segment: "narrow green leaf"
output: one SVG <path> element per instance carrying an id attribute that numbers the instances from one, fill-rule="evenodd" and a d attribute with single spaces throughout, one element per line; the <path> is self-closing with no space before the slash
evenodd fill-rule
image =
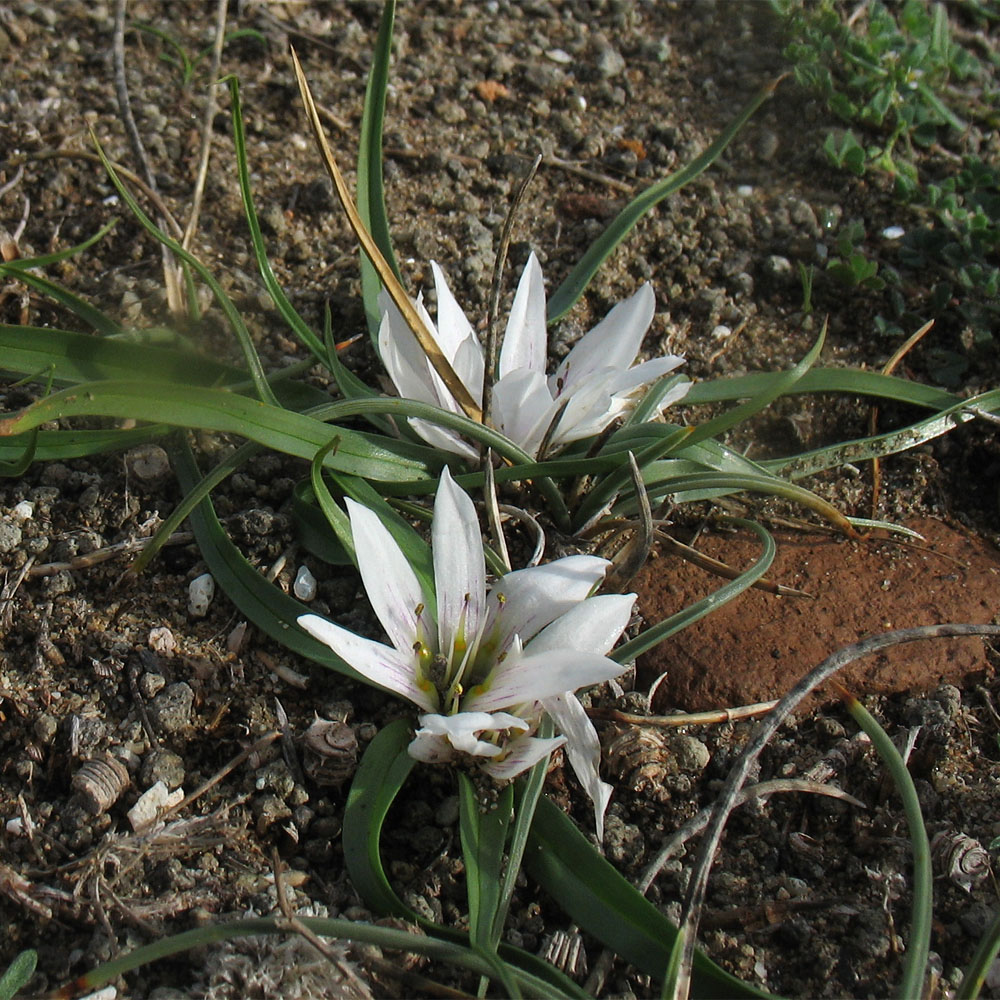
<path id="1" fill-rule="evenodd" d="M 121 180 L 95 137 L 94 141 L 98 155 L 113 184 L 139 223 L 152 235 L 182 261 L 195 270 L 208 286 L 227 319 L 241 346 L 248 369 L 261 401 L 276 406 L 278 402 L 270 386 L 248 329 L 234 304 L 205 265 L 179 243 L 164 232 L 145 214 L 131 193 Z"/>
<path id="2" fill-rule="evenodd" d="M 12 1000 L 21 988 L 27 984 L 34 973 L 37 963 L 37 952 L 32 949 L 27 949 L 20 952 L 13 960 L 0 979 L 0 1000 Z"/>
<path id="3" fill-rule="evenodd" d="M 292 515 L 299 543 L 311 554 L 328 564 L 341 566 L 354 565 L 354 561 L 341 544 L 332 530 L 326 517 L 317 505 L 316 498 L 308 481 L 303 480 L 296 484 L 292 500 Z"/>
<path id="4" fill-rule="evenodd" d="M 26 432 L 50 420 L 76 416 L 102 416 L 164 422 L 177 426 L 237 434 L 270 448 L 309 460 L 334 437 L 340 437 L 339 448 L 325 459 L 329 468 L 375 480 L 407 480 L 431 475 L 427 460 L 437 454 L 433 450 L 327 425 L 320 419 L 223 390 L 175 384 L 151 392 L 149 383 L 116 381 L 87 383 L 53 394 L 0 421 L 0 437 Z M 328 404 L 325 411 L 336 415 L 345 404 Z"/>
<path id="5" fill-rule="evenodd" d="M 737 425 L 763 409 L 780 396 L 791 392 L 796 384 L 804 377 L 819 356 L 825 340 L 826 323 L 814 344 L 801 361 L 788 371 L 777 373 L 763 389 L 732 409 L 696 427 L 687 444 L 694 445 L 710 438 L 716 438 L 732 427 Z"/>
<path id="6" fill-rule="evenodd" d="M 22 282 L 41 294 L 47 296 L 66 308 L 101 335 L 110 336 L 120 334 L 122 329 L 116 322 L 99 310 L 61 286 L 27 270 L 15 268 L 8 264 L 0 264 L 0 277 L 13 277 Z"/>
<path id="7" fill-rule="evenodd" d="M 224 78 L 229 87 L 232 110 L 233 134 L 236 156 L 238 178 L 244 209 L 258 270 L 266 288 L 280 314 L 293 332 L 321 363 L 326 365 L 329 359 L 324 344 L 305 322 L 291 304 L 271 268 L 252 197 L 238 81 L 234 75 Z"/>
<path id="8" fill-rule="evenodd" d="M 310 465 L 310 483 L 314 497 L 329 526 L 333 530 L 335 537 L 352 562 L 357 566 L 357 556 L 350 522 L 346 513 L 336 504 L 323 479 L 322 472 L 323 462 L 327 454 L 339 445 L 340 437 L 334 437 L 327 445 L 317 451 Z"/>
<path id="9" fill-rule="evenodd" d="M 732 519 L 734 523 L 752 530 L 762 542 L 763 550 L 757 561 L 737 577 L 709 595 L 659 623 L 646 629 L 637 636 L 609 653 L 609 657 L 619 663 L 627 663 L 653 648 L 661 642 L 714 611 L 750 587 L 768 571 L 776 553 L 776 545 L 773 538 L 767 530 L 757 523 L 740 519 Z"/>
<path id="10" fill-rule="evenodd" d="M 476 787 L 468 775 L 459 773 L 460 832 L 468 893 L 470 937 L 473 944 L 488 953 L 495 951 L 496 943 L 493 939 L 493 930 L 499 909 L 504 850 L 513 810 L 513 785 L 509 783 L 486 812 L 481 809 Z"/>
<path id="11" fill-rule="evenodd" d="M 37 434 L 34 461 L 44 462 L 77 458 L 109 452 L 120 451 L 154 440 L 171 432 L 172 428 L 156 425 L 147 425 L 142 427 L 125 430 L 35 431 L 0 440 L 0 462 L 14 463 L 20 459 L 29 445 L 31 436 Z"/>
<path id="12" fill-rule="evenodd" d="M 372 56 L 361 123 L 358 153 L 356 203 L 362 221 L 397 278 L 402 278 L 393 250 L 384 198 L 383 177 L 382 138 L 395 8 L 395 0 L 385 0 Z M 359 254 L 363 300 L 370 335 L 377 351 L 377 336 L 381 318 L 377 300 L 381 285 L 377 272 L 365 253 Z"/>
<path id="13" fill-rule="evenodd" d="M 669 963 L 677 929 L 596 851 L 568 817 L 546 795 L 538 802 L 525 861 L 526 870 L 577 924 L 643 973 L 661 979 Z M 698 952 L 696 956 L 694 975 L 695 996 L 706 999 L 737 1000 L 744 998 L 765 998 L 769 995 L 733 977 Z"/>
<path id="14" fill-rule="evenodd" d="M 382 864 L 380 853 L 381 832 L 388 812 L 416 762 L 406 751 L 412 735 L 408 722 L 399 719 L 382 728 L 366 749 L 351 786 L 345 810 L 342 839 L 346 867 L 353 885 L 367 905 L 378 913 L 402 917 L 413 922 L 419 922 L 416 914 L 401 901 L 389 883 Z"/>
<path id="15" fill-rule="evenodd" d="M 981 938 L 973 956 L 963 973 L 961 982 L 955 994 L 956 1000 L 976 1000 L 982 990 L 986 977 L 1000 952 L 1000 912 L 998 912 L 990 926 Z"/>
<path id="16" fill-rule="evenodd" d="M 95 234 L 75 246 L 51 253 L 28 258 L 21 258 L 4 263 L 0 268 L 5 273 L 18 272 L 35 268 L 44 268 L 71 258 L 85 251 L 98 242 L 109 232 L 114 228 L 118 220 L 112 219 L 98 230 Z"/>
<path id="17" fill-rule="evenodd" d="M 310 608 L 284 593 L 281 589 L 266 580 L 243 556 L 222 529 L 210 500 L 207 496 L 190 514 L 190 523 L 200 551 L 217 584 L 239 611 L 256 627 L 292 651 L 358 681 L 371 684 L 324 644 L 310 636 L 296 624 L 298 617 L 310 612 Z M 196 487 L 201 477 L 189 448 L 184 444 L 174 451 L 173 465 L 183 490 L 190 491 Z"/>
<path id="18" fill-rule="evenodd" d="M 901 797 L 908 825 L 913 855 L 913 896 L 911 910 L 910 932 L 906 945 L 903 978 L 896 995 L 903 1000 L 922 995 L 930 944 L 933 913 L 933 877 L 930 845 L 923 820 L 919 796 L 905 761 L 885 730 L 855 697 L 844 691 L 842 696 L 849 713 L 861 729 L 870 737 L 873 746 L 885 764 Z"/>
<path id="19" fill-rule="evenodd" d="M 779 80 L 764 86 L 710 146 L 682 169 L 647 188 L 628 204 L 589 248 L 567 277 L 548 301 L 547 318 L 550 324 L 564 316 L 578 300 L 603 262 L 615 250 L 641 218 L 658 203 L 694 179 L 715 161 L 758 108 L 773 92 Z"/>

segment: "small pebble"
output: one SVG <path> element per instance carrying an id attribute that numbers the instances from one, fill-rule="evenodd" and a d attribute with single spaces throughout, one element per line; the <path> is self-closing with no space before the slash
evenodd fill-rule
<path id="1" fill-rule="evenodd" d="M 188 610 L 192 617 L 200 618 L 206 616 L 215 592 L 215 584 L 214 579 L 209 573 L 205 573 L 192 580 L 189 586 L 189 597 Z"/>
<path id="2" fill-rule="evenodd" d="M 190 686 L 182 681 L 168 686 L 153 699 L 149 706 L 149 714 L 154 724 L 163 732 L 171 733 L 182 729 L 188 724 L 194 700 L 194 693 Z"/>
<path id="3" fill-rule="evenodd" d="M 166 784 L 162 781 L 158 781 L 141 795 L 132 808 L 128 810 L 127 815 L 134 832 L 141 832 L 149 828 L 157 819 L 161 813 L 184 798 L 184 791 L 179 788 L 172 793 L 168 791 Z"/>
<path id="4" fill-rule="evenodd" d="M 143 785 L 150 786 L 158 782 L 164 783 L 168 789 L 173 789 L 178 787 L 183 783 L 185 775 L 184 763 L 180 756 L 169 750 L 160 749 L 152 751 L 145 756 L 140 771 L 140 780 Z"/>
<path id="5" fill-rule="evenodd" d="M 29 501 L 21 501 L 14 507 L 12 512 L 15 519 L 22 521 L 32 519 L 34 512 L 34 504 Z"/>
<path id="6" fill-rule="evenodd" d="M 293 592 L 295 597 L 304 602 L 310 602 L 316 597 L 317 589 L 317 581 L 306 565 L 302 565 L 298 568 L 293 585 Z"/>
<path id="7" fill-rule="evenodd" d="M 884 228 L 882 232 L 883 239 L 891 240 L 900 240 L 905 234 L 905 229 L 898 225 L 895 225 Z"/>
<path id="8" fill-rule="evenodd" d="M 134 476 L 143 482 L 153 482 L 166 476 L 170 471 L 170 463 L 168 454 L 160 445 L 149 444 L 132 449 L 126 456 L 127 466 Z"/>

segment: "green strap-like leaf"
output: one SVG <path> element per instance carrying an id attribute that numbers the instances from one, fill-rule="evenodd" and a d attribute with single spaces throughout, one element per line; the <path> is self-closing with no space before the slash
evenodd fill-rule
<path id="1" fill-rule="evenodd" d="M 412 736 L 409 725 L 403 720 L 396 720 L 380 730 L 365 751 L 351 786 L 345 810 L 342 839 L 346 867 L 353 885 L 367 905 L 377 912 L 386 915 L 395 915 L 414 922 L 419 922 L 416 914 L 401 901 L 389 883 L 382 864 L 380 852 L 381 833 L 388 811 L 416 762 L 406 751 Z"/>
<path id="2" fill-rule="evenodd" d="M 234 75 L 226 78 L 229 85 L 238 177 L 245 214 L 250 232 L 254 254 L 262 280 L 276 307 L 287 324 L 318 360 L 325 365 L 328 360 L 324 344 L 305 322 L 291 304 L 273 272 L 267 254 L 252 197 L 238 81 Z"/>
<path id="3" fill-rule="evenodd" d="M 68 388 L 45 398 L 0 421 L 0 437 L 26 432 L 47 421 L 74 416 L 104 416 L 162 422 L 184 427 L 236 434 L 273 449 L 309 460 L 336 436 L 341 443 L 326 459 L 327 467 L 374 480 L 407 480 L 430 477 L 434 450 L 327 425 L 322 420 L 227 391 L 187 385 L 164 385 L 152 393 L 147 382 L 101 381 Z"/>
<path id="4" fill-rule="evenodd" d="M 658 203 L 693 180 L 715 161 L 763 102 L 773 93 L 778 81 L 773 81 L 761 89 L 713 143 L 689 164 L 670 176 L 651 185 L 625 207 L 588 249 L 578 263 L 548 301 L 547 318 L 549 323 L 555 322 L 566 314 L 580 297 L 601 265 L 619 245 L 643 216 Z"/>
<path id="5" fill-rule="evenodd" d="M 292 651 L 353 679 L 369 683 L 327 646 L 312 637 L 297 625 L 298 617 L 312 610 L 286 594 L 250 565 L 222 529 L 210 500 L 207 496 L 191 514 L 189 520 L 202 556 L 219 587 L 239 610 L 254 626 Z M 202 477 L 186 443 L 174 450 L 173 465 L 182 489 L 189 491 L 196 487 Z"/>
<path id="6" fill-rule="evenodd" d="M 208 286 L 227 319 L 241 347 L 258 395 L 261 401 L 278 406 L 277 400 L 270 386 L 248 329 L 235 305 L 209 270 L 192 254 L 179 243 L 164 232 L 145 214 L 131 193 L 118 176 L 113 166 L 104 153 L 103 148 L 95 140 L 97 152 L 112 182 L 139 223 L 180 260 L 195 270 Z"/>
<path id="7" fill-rule="evenodd" d="M 0 277 L 7 276 L 16 278 L 41 294 L 45 295 L 67 308 L 85 323 L 103 336 L 113 336 L 121 333 L 122 328 L 107 315 L 59 285 L 41 276 L 24 269 L 13 268 L 10 264 L 0 264 Z"/>
<path id="8" fill-rule="evenodd" d="M 913 855 L 913 894 L 909 937 L 906 944 L 903 978 L 896 995 L 902 1000 L 922 996 L 930 944 L 933 913 L 933 877 L 930 845 L 923 819 L 919 796 L 905 761 L 885 730 L 857 699 L 845 692 L 844 701 L 853 719 L 870 738 L 873 746 L 885 764 L 902 799 L 908 825 Z"/>
<path id="9" fill-rule="evenodd" d="M 513 784 L 508 784 L 496 801 L 485 810 L 480 806 L 477 788 L 468 775 L 459 774 L 460 832 L 468 894 L 470 937 L 474 945 L 488 953 L 495 951 L 496 944 L 493 939 L 493 930 L 500 902 L 504 850 L 513 810 Z"/>
<path id="10" fill-rule="evenodd" d="M 361 219 L 386 261 L 398 278 L 402 278 L 393 250 L 384 198 L 383 177 L 382 138 L 395 7 L 395 0 L 385 0 L 372 56 L 361 123 L 357 167 L 356 205 Z M 381 317 L 377 303 L 381 282 L 367 255 L 361 252 L 360 265 L 363 300 L 370 335 L 377 351 L 377 336 Z"/>
<path id="11" fill-rule="evenodd" d="M 37 963 L 37 954 L 32 948 L 20 952 L 11 963 L 0 979 L 0 1000 L 12 1000 L 21 988 L 27 984 L 34 973 Z"/>
<path id="12" fill-rule="evenodd" d="M 776 553 L 776 545 L 770 533 L 758 523 L 741 519 L 733 519 L 731 523 L 745 527 L 757 534 L 763 545 L 763 551 L 756 562 L 737 577 L 709 595 L 659 623 L 648 628 L 631 640 L 613 650 L 608 657 L 620 663 L 627 663 L 653 648 L 661 642 L 716 610 L 750 587 L 768 571 Z"/>
<path id="13" fill-rule="evenodd" d="M 594 849 L 569 818 L 547 796 L 538 802 L 525 861 L 527 871 L 575 922 L 643 973 L 661 980 L 668 965 L 677 929 Z M 699 952 L 696 958 L 694 980 L 695 996 L 708 999 L 761 998 L 769 995 L 727 973 Z"/>

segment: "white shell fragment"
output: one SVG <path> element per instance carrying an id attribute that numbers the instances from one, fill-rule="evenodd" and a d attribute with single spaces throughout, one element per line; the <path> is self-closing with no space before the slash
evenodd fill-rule
<path id="1" fill-rule="evenodd" d="M 293 592 L 295 597 L 305 602 L 311 601 L 316 597 L 317 589 L 317 581 L 306 565 L 299 565 L 293 584 Z"/>
<path id="2" fill-rule="evenodd" d="M 134 832 L 140 833 L 149 828 L 159 817 L 166 810 L 184 799 L 184 789 L 178 788 L 173 792 L 169 792 L 167 786 L 162 780 L 159 780 L 143 793 L 132 808 L 128 810 L 127 815 Z"/>
<path id="3" fill-rule="evenodd" d="M 170 629 L 164 626 L 160 626 L 152 628 L 147 637 L 147 642 L 150 649 L 154 652 L 162 654 L 171 654 L 176 648 L 176 641 Z"/>
<path id="4" fill-rule="evenodd" d="M 211 574 L 205 573 L 192 580 L 189 586 L 189 597 L 188 608 L 190 615 L 197 618 L 204 617 L 207 613 L 215 592 L 215 586 L 214 579 Z"/>
<path id="5" fill-rule="evenodd" d="M 161 446 L 153 444 L 147 444 L 132 449 L 126 456 L 127 465 L 135 477 L 146 482 L 151 482 L 164 477 L 170 472 L 170 462 L 168 454 Z"/>
<path id="6" fill-rule="evenodd" d="M 33 517 L 34 509 L 34 504 L 29 501 L 21 501 L 13 508 L 12 513 L 14 518 L 19 521 L 29 520 Z"/>

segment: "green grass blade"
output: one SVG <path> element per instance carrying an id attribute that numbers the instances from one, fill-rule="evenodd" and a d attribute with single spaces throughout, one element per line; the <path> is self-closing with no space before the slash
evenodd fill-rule
<path id="1" fill-rule="evenodd" d="M 20 952 L 13 960 L 0 979 L 0 1000 L 12 1000 L 21 988 L 27 984 L 33 975 L 37 964 L 37 953 L 32 949 L 27 949 Z"/>
<path id="2" fill-rule="evenodd" d="M 575 530 L 579 531 L 607 505 L 631 482 L 631 468 L 626 454 L 622 455 L 616 470 L 594 485 L 576 512 L 574 522 Z M 691 430 L 687 428 L 678 428 L 670 433 L 657 437 L 634 457 L 640 469 L 644 469 L 677 448 L 691 436 Z"/>
<path id="3" fill-rule="evenodd" d="M 773 561 L 776 551 L 776 545 L 773 538 L 767 530 L 757 523 L 735 518 L 732 523 L 748 528 L 757 534 L 764 548 L 757 561 L 739 576 L 711 594 L 661 622 L 645 630 L 633 639 L 618 647 L 607 655 L 618 663 L 628 663 L 684 628 L 711 613 L 747 589 L 767 572 Z"/>
<path id="4" fill-rule="evenodd" d="M 7 262 L 2 265 L 6 273 L 18 272 L 35 268 L 40 268 L 64 261 L 85 251 L 98 242 L 114 228 L 118 220 L 112 219 L 98 230 L 95 234 L 75 246 L 48 254 L 27 258 L 21 258 Z"/>
<path id="5" fill-rule="evenodd" d="M 118 336 L 123 330 L 116 322 L 99 310 L 61 286 L 41 276 L 26 270 L 14 268 L 9 264 L 0 264 L 0 277 L 13 277 L 22 282 L 41 294 L 47 296 L 66 308 L 102 336 Z"/>
<path id="6" fill-rule="evenodd" d="M 955 995 L 956 1000 L 976 1000 L 982 990 L 987 975 L 1000 952 L 1000 914 L 999 912 L 981 939 L 972 958 L 963 973 L 961 982 Z"/>
<path id="7" fill-rule="evenodd" d="M 239 342 L 258 395 L 263 402 L 278 405 L 277 400 L 272 391 L 249 332 L 234 304 L 205 265 L 179 243 L 164 232 L 146 215 L 128 189 L 122 182 L 95 137 L 95 143 L 98 155 L 113 184 L 139 223 L 144 228 L 177 257 L 193 269 L 209 287 L 228 321 Z"/>
<path id="8" fill-rule="evenodd" d="M 129 567 L 129 571 L 136 575 L 141 574 L 159 552 L 168 539 L 199 504 L 210 495 L 211 491 L 262 449 L 254 443 L 245 443 L 203 477 L 182 499 L 161 523 L 139 555 Z"/>
<path id="9" fill-rule="evenodd" d="M 902 799 L 909 830 L 913 855 L 913 896 L 911 912 L 910 934 L 906 946 L 903 978 L 897 993 L 901 1000 L 921 996 L 929 953 L 933 911 L 933 877 L 930 845 L 925 828 L 918 794 L 906 764 L 901 755 L 884 729 L 853 695 L 843 690 L 842 696 L 848 710 L 858 725 L 871 739 L 873 746 L 886 765 Z"/>
<path id="10" fill-rule="evenodd" d="M 296 530 L 297 539 L 306 551 L 328 564 L 341 566 L 354 565 L 354 561 L 331 531 L 329 522 L 317 504 L 316 498 L 308 481 L 303 480 L 297 483 L 293 492 L 292 507 L 292 515 Z"/>
<path id="11" fill-rule="evenodd" d="M 873 372 L 846 368 L 824 368 L 810 370 L 793 386 L 793 394 L 820 393 L 842 393 L 886 399 L 936 410 L 945 409 L 959 401 L 959 397 L 934 387 L 896 377 Z M 750 397 L 766 391 L 771 382 L 782 373 L 756 373 L 695 383 L 684 399 L 685 405 L 722 402 Z"/>
<path id="12" fill-rule="evenodd" d="M 23 447 L 19 448 L 17 456 L 9 460 L 0 459 L 0 477 L 5 478 L 21 477 L 36 458 L 38 445 L 39 430 L 35 429 L 27 434 Z M 0 457 L 4 453 L 0 451 Z"/>
<path id="13" fill-rule="evenodd" d="M 515 783 L 515 816 L 511 832 L 507 864 L 503 877 L 492 935 L 494 948 L 502 937 L 510 904 L 523 861 L 536 808 L 543 789 L 550 761 L 548 756 L 536 764 Z M 551 719 L 545 716 L 537 734 L 539 738 L 547 739 L 552 737 L 554 729 Z"/>
<path id="14" fill-rule="evenodd" d="M 59 461 L 124 450 L 154 440 L 171 432 L 171 428 L 158 425 L 148 425 L 124 430 L 39 431 L 37 436 L 34 460 L 40 462 Z M 24 455 L 32 431 L 24 435 L 19 435 L 0 441 L 0 462 L 13 463 Z"/>
<path id="15" fill-rule="evenodd" d="M 504 850 L 513 810 L 513 785 L 509 784 L 485 812 L 481 807 L 476 786 L 468 775 L 459 773 L 460 833 L 468 895 L 470 938 L 473 944 L 487 953 L 495 952 L 493 929 L 499 912 Z"/>
<path id="16" fill-rule="evenodd" d="M 222 529 L 210 500 L 207 496 L 192 512 L 189 519 L 200 551 L 217 584 L 244 616 L 260 630 L 292 651 L 358 681 L 370 684 L 324 644 L 313 638 L 297 626 L 297 617 L 310 612 L 310 608 L 286 594 L 279 588 L 265 579 L 243 556 Z M 173 453 L 173 464 L 182 488 L 187 492 L 193 491 L 202 477 L 188 447 L 184 444 Z"/>
<path id="17" fill-rule="evenodd" d="M 337 541 L 347 554 L 353 564 L 357 565 L 357 556 L 350 521 L 347 515 L 335 502 L 322 476 L 323 462 L 327 454 L 339 444 L 339 438 L 334 437 L 329 444 L 318 450 L 310 465 L 310 483 L 314 497 L 329 527 L 333 532 Z"/>
<path id="18" fill-rule="evenodd" d="M 650 386 L 638 404 L 632 408 L 622 423 L 622 429 L 644 424 L 656 417 L 659 403 L 670 391 L 680 383 L 690 381 L 685 375 L 669 374 L 659 379 Z"/>
<path id="19" fill-rule="evenodd" d="M 976 418 L 970 407 L 977 407 L 985 412 L 1000 413 L 1000 391 L 993 390 L 979 396 L 964 400 L 930 417 L 900 429 L 819 449 L 788 458 L 765 461 L 760 464 L 772 474 L 780 474 L 793 480 L 848 463 L 883 457 L 916 447 Z"/>
<path id="20" fill-rule="evenodd" d="M 788 371 L 776 373 L 764 390 L 755 394 L 739 405 L 696 427 L 688 443 L 694 445 L 710 438 L 716 438 L 732 427 L 737 425 L 765 408 L 778 397 L 791 391 L 813 365 L 821 352 L 825 339 L 826 328 L 825 324 L 815 343 L 799 363 Z"/>
<path id="21" fill-rule="evenodd" d="M 405 720 L 399 719 L 382 728 L 371 742 L 363 755 L 349 792 L 344 816 L 342 842 L 346 867 L 354 887 L 368 906 L 380 914 L 398 916 L 416 923 L 419 919 L 415 913 L 401 901 L 389 883 L 382 864 L 380 852 L 381 832 L 388 812 L 416 762 L 406 751 L 412 737 L 411 728 Z"/>
<path id="22" fill-rule="evenodd" d="M 323 342 L 309 327 L 294 308 L 285 294 L 270 265 L 251 192 L 245 136 L 238 81 L 234 75 L 226 78 L 229 86 L 232 112 L 233 134 L 240 190 L 256 262 L 264 285 L 279 312 L 290 328 L 321 363 L 327 366 L 329 358 Z"/>
<path id="23" fill-rule="evenodd" d="M 677 929 L 596 851 L 568 817 L 548 797 L 542 796 L 536 810 L 524 867 L 575 922 L 643 973 L 660 979 L 668 965 Z M 695 995 L 700 998 L 760 998 L 768 995 L 726 973 L 699 952 L 696 956 L 694 977 Z"/>
<path id="24" fill-rule="evenodd" d="M 679 171 L 651 185 L 630 202 L 590 247 L 553 295 L 548 300 L 547 318 L 549 323 L 556 322 L 568 312 L 580 297 L 601 265 L 614 251 L 643 216 L 657 204 L 693 180 L 714 162 L 760 106 L 773 93 L 778 81 L 772 81 L 759 91 L 707 149 Z"/>
<path id="25" fill-rule="evenodd" d="M 102 416 L 164 422 L 177 426 L 236 434 L 270 448 L 309 460 L 336 436 L 340 438 L 339 448 L 326 457 L 326 467 L 374 480 L 399 481 L 432 476 L 429 460 L 435 451 L 338 427 L 331 427 L 314 417 L 222 390 L 180 385 L 164 386 L 153 394 L 146 382 L 103 381 L 66 389 L 40 400 L 11 417 L 0 419 L 0 437 L 26 432 L 47 421 L 74 416 Z M 329 409 L 345 404 L 330 404 Z"/>
<path id="26" fill-rule="evenodd" d="M 361 123 L 357 168 L 356 201 L 359 215 L 385 259 L 398 278 L 402 277 L 393 251 L 384 197 L 383 176 L 382 138 L 395 8 L 395 0 L 385 0 L 372 56 Z M 370 335 L 377 351 L 377 336 L 381 317 L 377 302 L 381 282 L 375 269 L 364 252 L 359 255 L 363 300 Z"/>

